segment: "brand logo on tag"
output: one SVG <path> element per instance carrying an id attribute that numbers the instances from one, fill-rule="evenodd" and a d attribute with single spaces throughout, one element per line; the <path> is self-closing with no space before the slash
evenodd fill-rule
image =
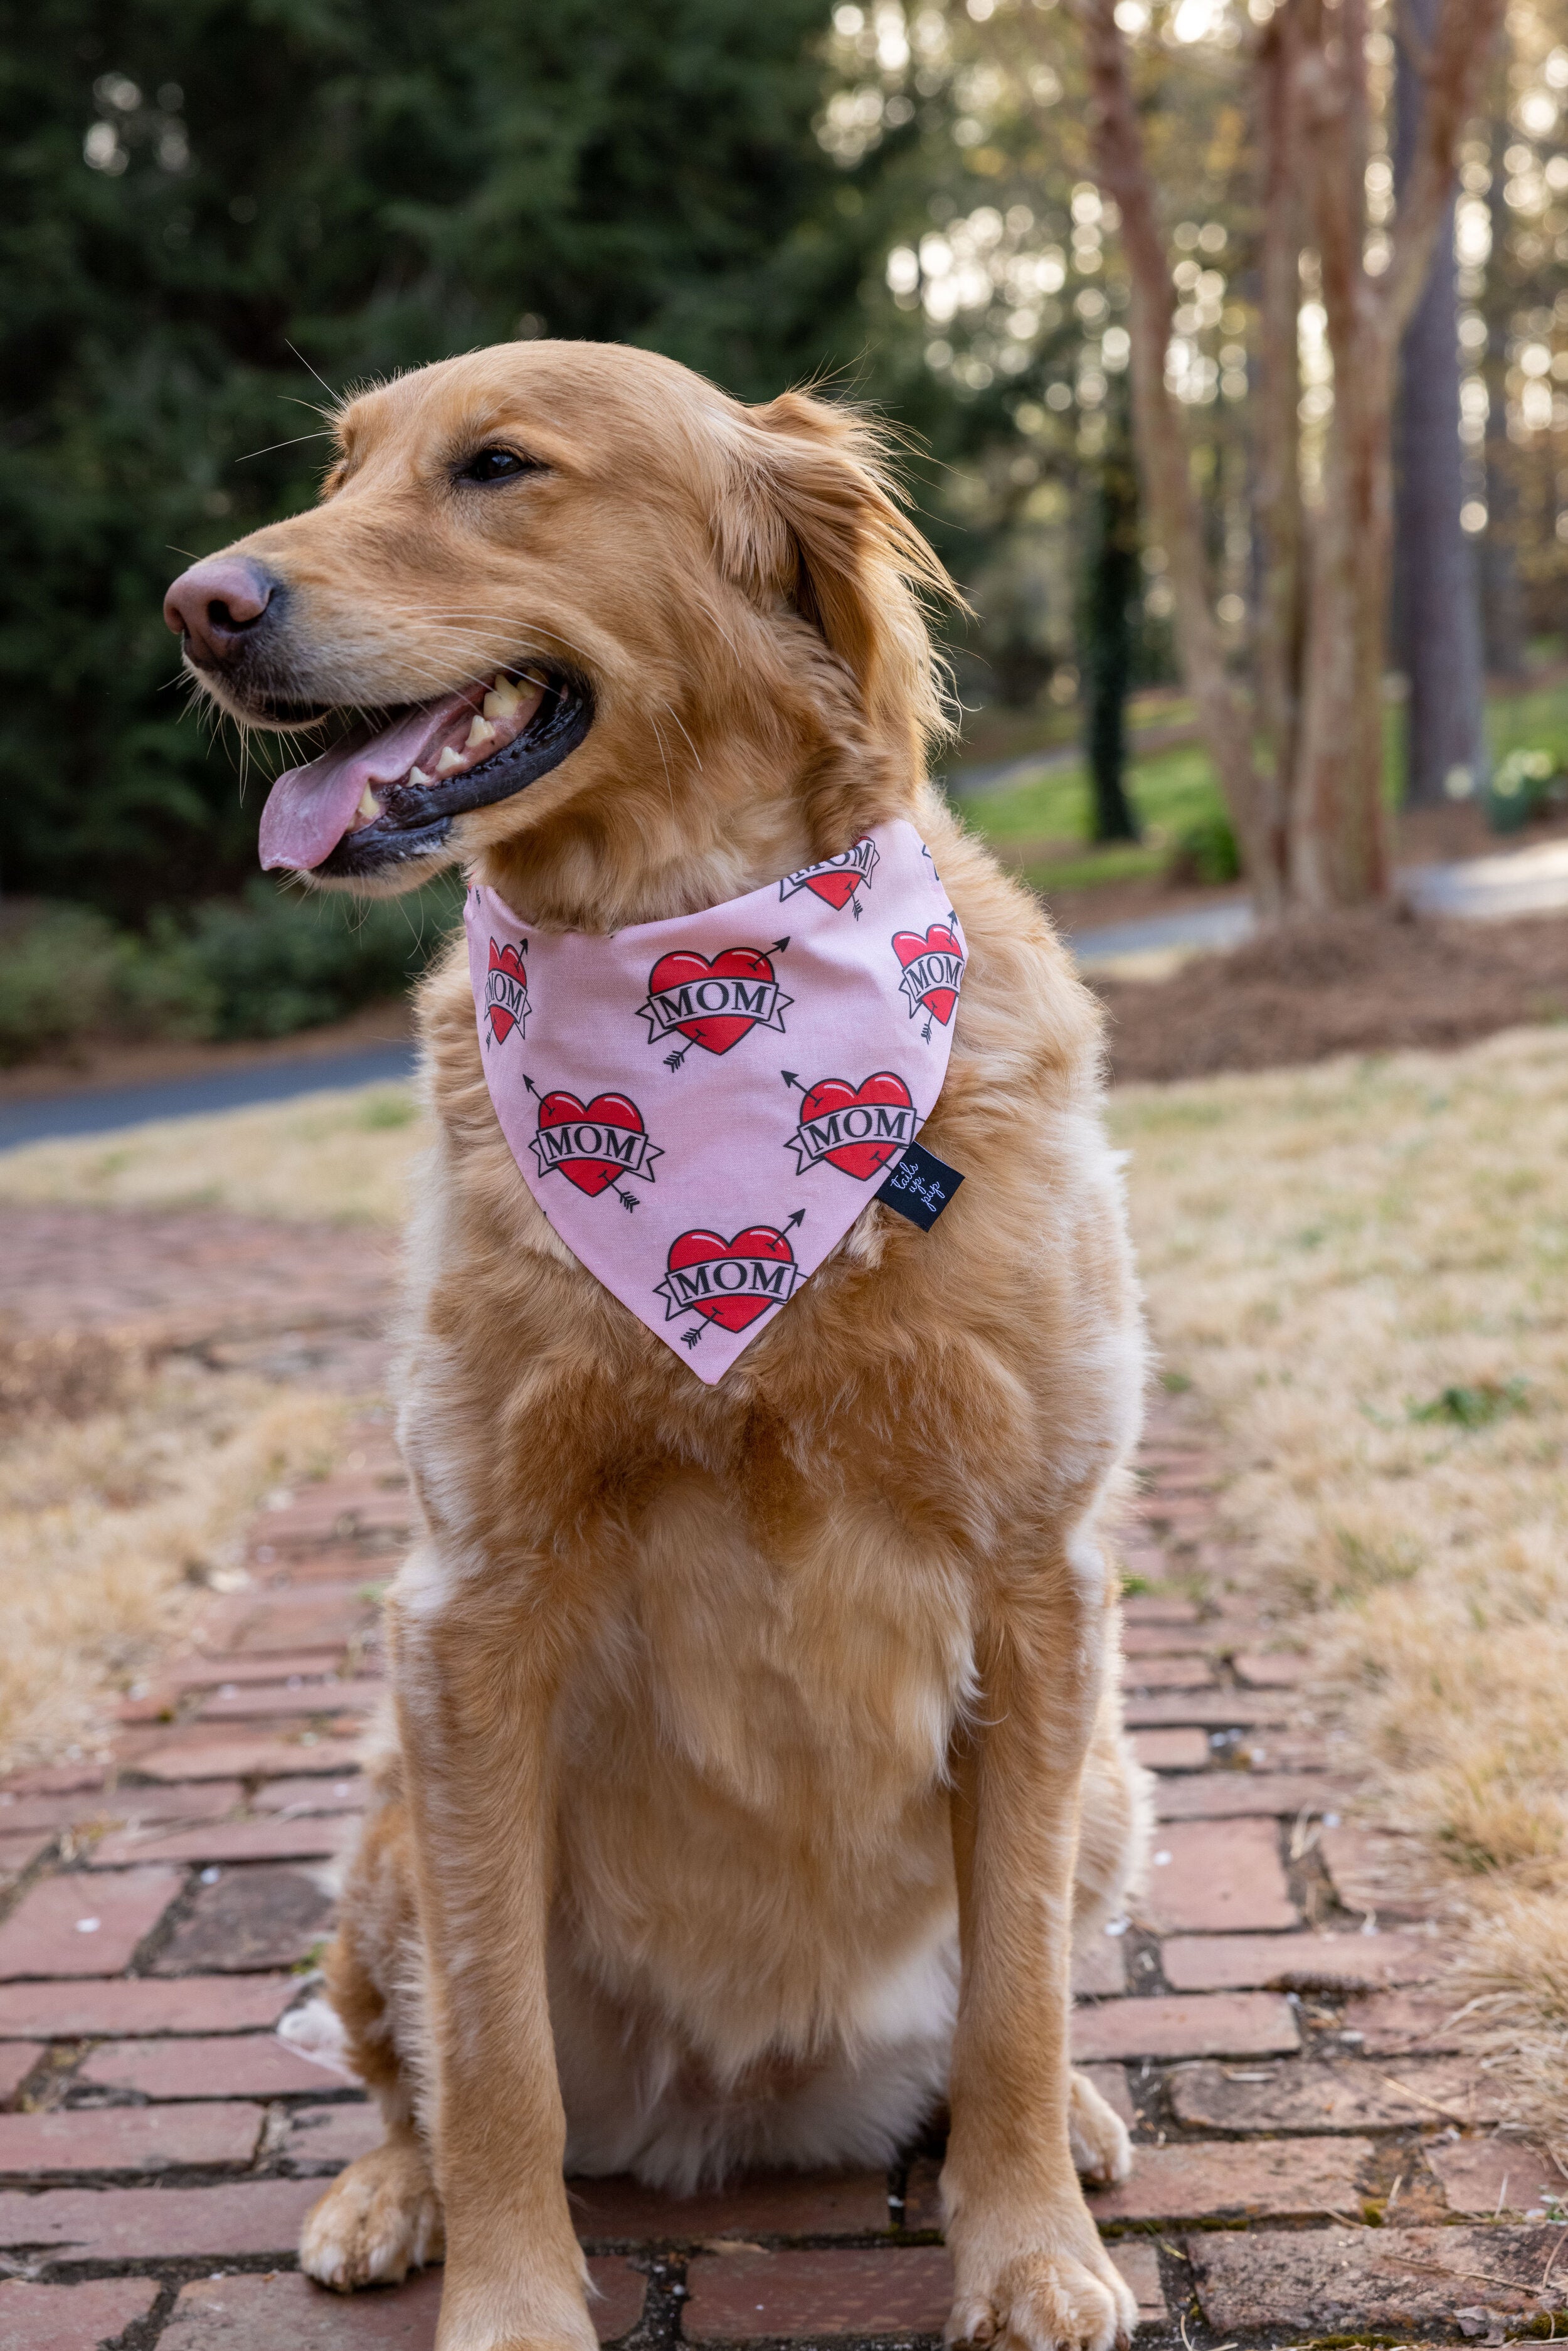
<path id="1" fill-rule="evenodd" d="M 925 935 L 905 931 L 895 934 L 890 942 L 903 969 L 900 988 L 907 1001 L 911 1019 L 915 1019 L 923 1008 L 945 1027 L 951 1019 L 965 970 L 965 955 L 957 935 L 946 922 L 933 923 Z M 924 1034 L 929 1036 L 929 1020 Z"/>
<path id="2" fill-rule="evenodd" d="M 490 1027 L 497 1042 L 503 1042 L 515 1027 L 519 1035 L 526 1035 L 526 1023 L 532 1007 L 527 991 L 526 969 L 520 949 L 509 943 L 502 947 L 491 937 L 485 999 Z"/>
<path id="3" fill-rule="evenodd" d="M 918 1142 L 912 1144 L 874 1196 L 924 1230 L 929 1230 L 965 1181 L 964 1176 L 943 1162 Z"/>
<path id="4" fill-rule="evenodd" d="M 653 1163 L 664 1154 L 645 1132 L 641 1111 L 626 1095 L 602 1092 L 585 1104 L 569 1092 L 558 1091 L 546 1094 L 538 1105 L 538 1132 L 531 1144 L 540 1177 L 557 1170 L 582 1193 L 596 1197 L 622 1178 L 637 1177 L 651 1184 L 654 1181 Z M 621 1195 L 630 1204 L 631 1195 Z"/>
<path id="5" fill-rule="evenodd" d="M 903 1080 L 892 1071 L 877 1071 L 856 1086 L 838 1077 L 821 1080 L 805 1091 L 799 1125 L 786 1145 L 795 1152 L 798 1175 L 825 1162 L 862 1183 L 886 1168 L 900 1151 L 913 1142 L 918 1123 L 911 1096 Z"/>
<path id="6" fill-rule="evenodd" d="M 657 1042 L 675 1032 L 716 1056 L 727 1053 L 756 1026 L 784 1031 L 783 1011 L 794 1000 L 782 990 L 768 956 L 758 950 L 737 946 L 710 958 L 692 950 L 677 950 L 661 957 L 649 973 L 649 994 L 639 1012 L 649 1023 L 649 1042 Z M 684 1052 L 671 1063 L 677 1067 Z"/>
<path id="7" fill-rule="evenodd" d="M 712 1231 L 693 1228 L 678 1237 L 669 1249 L 666 1278 L 653 1287 L 666 1301 L 666 1322 L 692 1311 L 732 1333 L 747 1328 L 771 1308 L 789 1301 L 802 1277 L 786 1235 L 774 1228 L 758 1226 L 743 1230 L 729 1240 Z"/>
<path id="8" fill-rule="evenodd" d="M 780 901 L 784 901 L 806 889 L 840 912 L 862 886 L 869 889 L 881 852 L 869 836 L 862 836 L 843 852 L 788 875 L 779 884 Z M 862 910 L 856 899 L 855 909 L 857 919 Z"/>

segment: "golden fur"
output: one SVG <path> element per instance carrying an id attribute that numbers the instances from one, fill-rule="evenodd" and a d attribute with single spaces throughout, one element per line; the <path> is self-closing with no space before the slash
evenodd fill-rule
<path id="1" fill-rule="evenodd" d="M 952 2121 L 943 2182 L 956 2285 L 950 2338 L 1103 2351 L 1130 2336 L 1135 2312 L 1089 2220 L 1075 2172 L 1121 2176 L 1126 2134 L 1067 2060 L 1069 1947 L 1121 1901 L 1141 1843 L 1141 1789 L 1118 1730 L 1116 1579 L 1095 1525 L 1137 1431 L 1143 1351 L 1117 1174 L 1099 1126 L 1097 1013 L 1036 903 L 962 833 L 924 777 L 924 743 L 941 716 L 916 590 L 940 587 L 940 568 L 886 494 L 870 433 L 842 410 L 795 394 L 748 412 L 674 364 L 629 349 L 542 342 L 496 349 L 407 376 L 351 403 L 323 505 L 240 543 L 287 582 L 300 695 L 390 705 L 530 658 L 568 660 L 593 682 L 598 717 L 581 748 L 517 797 L 460 820 L 455 852 L 529 924 L 601 930 L 707 907 L 840 849 L 875 821 L 907 815 L 930 844 L 970 943 L 948 1079 L 925 1139 L 968 1180 L 929 1235 L 876 1206 L 716 1387 L 707 1387 L 577 1264 L 535 1207 L 492 1114 L 460 949 L 426 983 L 420 1009 L 427 1082 L 439 1127 L 410 1242 L 400 1427 L 423 1530 L 388 1600 L 395 1715 L 328 1976 L 353 2063 L 383 2103 L 389 2144 L 337 2179 L 306 2224 L 304 2267 L 346 2287 L 447 2252 L 440 2351 L 592 2346 L 562 2163 L 685 2187 L 732 2164 L 883 2161 L 947 2097 Z M 491 444 L 524 450 L 549 468 L 494 491 L 453 486 L 462 453 Z"/>

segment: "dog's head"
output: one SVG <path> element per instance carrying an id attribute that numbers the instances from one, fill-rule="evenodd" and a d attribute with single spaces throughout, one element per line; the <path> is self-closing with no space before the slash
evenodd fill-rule
<path id="1" fill-rule="evenodd" d="M 907 805 L 941 713 L 917 592 L 948 588 L 937 561 L 889 496 L 873 430 L 845 408 L 795 393 L 747 410 L 674 362 L 623 347 L 538 341 L 498 347 L 397 379 L 349 402 L 334 421 L 339 449 L 318 507 L 253 534 L 181 575 L 164 608 L 192 674 L 222 708 L 247 727 L 302 730 L 318 755 L 277 778 L 261 821 L 263 864 L 352 886 L 402 889 L 452 862 L 571 863 L 638 835 L 643 855 L 677 856 L 682 834 L 739 822 L 748 792 L 793 790 L 814 848 L 841 848 L 857 825 Z"/>

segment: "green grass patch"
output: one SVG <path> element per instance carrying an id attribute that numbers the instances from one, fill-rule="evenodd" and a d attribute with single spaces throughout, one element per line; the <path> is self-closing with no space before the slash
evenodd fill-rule
<path id="1" fill-rule="evenodd" d="M 1062 852 L 1030 861 L 1024 869 L 1030 884 L 1042 891 L 1065 890 L 1155 874 L 1164 869 L 1175 841 L 1192 827 L 1224 820 L 1225 810 L 1212 767 L 1201 747 L 1183 746 L 1131 762 L 1128 787 L 1145 836 L 1142 841 L 1094 847 L 1087 842 L 1091 814 L 1089 778 L 1082 761 L 1002 790 L 956 801 L 969 828 L 993 844 L 1012 848 L 1034 841 L 1062 844 Z M 1066 854 L 1067 843 L 1085 842 L 1079 853 Z"/>

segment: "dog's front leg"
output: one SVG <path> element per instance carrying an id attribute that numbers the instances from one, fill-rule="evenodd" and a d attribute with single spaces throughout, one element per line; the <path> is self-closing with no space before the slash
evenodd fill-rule
<path id="1" fill-rule="evenodd" d="M 596 2337 L 585 2306 L 585 2267 L 570 2223 L 562 2175 L 565 2129 L 547 1998 L 546 1950 L 552 1859 L 551 1726 L 564 1644 L 537 1605 L 504 1608 L 484 1594 L 444 1605 L 437 1575 L 407 1578 L 407 1599 L 392 1594 L 394 1685 L 414 1836 L 418 1909 L 425 1962 L 434 2165 L 445 2211 L 447 2257 L 436 2351 L 594 2351 Z"/>
<path id="2" fill-rule="evenodd" d="M 1070 1939 L 1081 1778 L 1097 1704 L 1112 1604 L 1097 1561 L 1058 1554 L 1026 1583 L 1012 1581 L 989 1607 L 980 1643 L 978 1698 L 973 1723 L 954 1746 L 952 1816 L 960 1910 L 962 1978 L 950 2078 L 951 2128 L 942 2185 L 956 2289 L 946 2340 L 1007 2346 L 1007 2351 L 1108 2351 L 1131 2340 L 1136 2303 L 1103 2249 L 1079 2186 L 1070 2139 Z"/>

